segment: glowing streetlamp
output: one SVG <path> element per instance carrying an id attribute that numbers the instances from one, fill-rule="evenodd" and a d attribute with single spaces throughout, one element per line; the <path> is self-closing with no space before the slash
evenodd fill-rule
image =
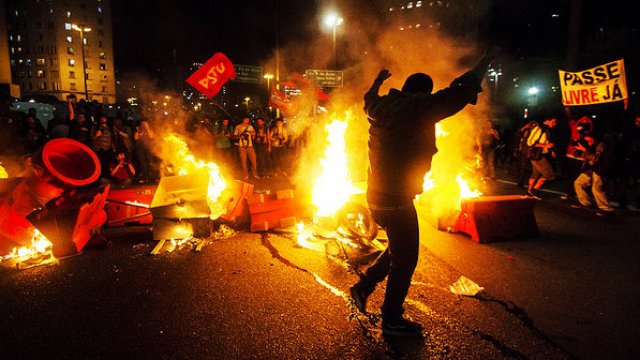
<path id="1" fill-rule="evenodd" d="M 274 78 L 274 75 L 272 74 L 266 73 L 268 74 L 263 75 L 263 78 L 267 80 L 267 90 L 269 94 L 270 88 L 270 80 Z"/>
<path id="2" fill-rule="evenodd" d="M 338 68 L 337 67 L 337 63 L 336 42 L 336 37 L 337 27 L 343 23 L 343 18 L 337 14 L 332 12 L 325 15 L 324 21 L 325 25 L 332 28 L 333 36 L 333 61 L 334 69 Z"/>
<path id="3" fill-rule="evenodd" d="M 85 58 L 85 32 L 90 32 L 92 29 L 89 27 L 82 25 L 72 24 L 72 29 L 80 32 L 81 42 L 82 59 L 83 73 L 84 81 L 85 97 L 86 101 L 89 101 L 89 97 L 87 85 L 86 59 Z"/>

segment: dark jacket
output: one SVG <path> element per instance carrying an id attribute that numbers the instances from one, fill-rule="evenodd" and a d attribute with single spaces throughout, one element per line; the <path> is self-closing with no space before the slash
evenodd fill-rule
<path id="1" fill-rule="evenodd" d="M 392 88 L 387 95 L 379 96 L 375 87 L 364 95 L 365 104 L 364 109 L 369 118 L 370 125 L 369 136 L 369 158 L 370 162 L 367 197 L 370 204 L 382 206 L 394 206 L 411 204 L 414 197 L 422 191 L 423 177 L 430 168 L 432 156 L 437 152 L 435 141 L 435 124 L 439 121 L 453 115 L 470 103 L 475 103 L 478 93 L 482 91 L 480 84 L 481 80 L 475 74 L 468 72 L 453 81 L 449 87 L 432 94 L 422 93 L 408 93 Z"/>

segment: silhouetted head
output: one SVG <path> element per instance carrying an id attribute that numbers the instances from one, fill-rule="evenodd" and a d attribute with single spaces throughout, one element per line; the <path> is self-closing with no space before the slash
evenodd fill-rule
<path id="1" fill-rule="evenodd" d="M 407 78 L 402 88 L 402 91 L 412 93 L 425 93 L 430 94 L 433 89 L 433 82 L 430 76 L 426 74 L 422 73 L 414 73 Z"/>

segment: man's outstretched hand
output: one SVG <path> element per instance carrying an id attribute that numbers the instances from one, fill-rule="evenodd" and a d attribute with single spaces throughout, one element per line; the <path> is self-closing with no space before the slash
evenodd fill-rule
<path id="1" fill-rule="evenodd" d="M 376 82 L 380 82 L 381 83 L 388 79 L 392 74 L 386 69 L 382 69 L 377 76 L 375 80 Z"/>

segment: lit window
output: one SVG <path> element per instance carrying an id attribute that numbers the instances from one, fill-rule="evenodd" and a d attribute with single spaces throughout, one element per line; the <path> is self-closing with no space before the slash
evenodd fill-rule
<path id="1" fill-rule="evenodd" d="M 16 49 L 17 53 L 22 53 L 23 49 L 22 47 L 17 47 Z"/>
<path id="2" fill-rule="evenodd" d="M 46 90 L 47 88 L 46 83 L 44 82 L 42 82 L 38 84 L 39 90 Z"/>
<path id="3" fill-rule="evenodd" d="M 65 23 L 65 30 L 72 30 L 72 24 L 70 23 Z"/>
<path id="4" fill-rule="evenodd" d="M 11 47 L 10 50 L 11 54 L 15 54 L 15 52 L 16 52 L 14 47 Z"/>
<path id="5" fill-rule="evenodd" d="M 413 2 L 409 2 L 407 5 L 407 9 L 412 9 L 413 7 Z"/>
<path id="6" fill-rule="evenodd" d="M 31 59 L 26 59 L 25 61 L 25 65 L 30 66 L 32 65 L 32 63 Z"/>
<path id="7" fill-rule="evenodd" d="M 402 32 L 405 28 L 404 27 L 400 27 L 400 29 Z"/>
<path id="8" fill-rule="evenodd" d="M 86 45 L 88 44 L 87 39 L 88 38 L 83 38 L 83 44 Z"/>
<path id="9" fill-rule="evenodd" d="M 73 39 L 72 36 L 66 36 L 66 41 L 69 43 L 73 43 Z"/>
<path id="10" fill-rule="evenodd" d="M 103 10 L 101 6 L 98 6 L 97 8 L 97 12 L 100 14 L 102 14 Z"/>
<path id="11" fill-rule="evenodd" d="M 68 47 L 67 49 L 67 53 L 73 55 L 74 53 L 74 48 L 72 47 Z"/>
<path id="12" fill-rule="evenodd" d="M 99 68 L 101 70 L 106 70 L 106 64 L 104 63 L 100 63 Z"/>
<path id="13" fill-rule="evenodd" d="M 422 5 L 422 1 L 416 1 L 416 5 L 414 6 L 418 7 L 421 7 Z"/>
<path id="14" fill-rule="evenodd" d="M 69 59 L 68 61 L 68 65 L 71 66 L 75 66 L 75 60 L 73 59 Z"/>
<path id="15" fill-rule="evenodd" d="M 17 34 L 19 35 L 16 35 L 16 42 L 21 42 L 22 38 L 21 35 Z"/>
<path id="16" fill-rule="evenodd" d="M 9 41 L 13 41 L 14 39 L 13 35 L 9 35 Z"/>
<path id="17" fill-rule="evenodd" d="M 19 12 L 20 11 L 16 10 L 14 12 L 14 17 L 18 17 L 19 16 Z"/>
<path id="18" fill-rule="evenodd" d="M 49 14 L 54 14 L 54 9 L 52 8 L 49 9 Z"/>
<path id="19" fill-rule="evenodd" d="M 394 9 L 395 8 L 391 7 L 389 9 L 390 12 L 394 11 Z"/>
<path id="20" fill-rule="evenodd" d="M 36 64 L 39 65 L 43 66 L 46 65 L 46 62 L 44 58 L 39 58 L 36 60 Z"/>
<path id="21" fill-rule="evenodd" d="M 66 13 L 66 18 L 71 18 L 71 13 L 72 12 L 68 11 Z"/>
<path id="22" fill-rule="evenodd" d="M 18 64 L 21 65 L 25 62 L 24 61 L 23 59 L 18 59 Z"/>
<path id="23" fill-rule="evenodd" d="M 100 52 L 100 59 L 106 59 L 106 54 L 104 52 Z"/>
<path id="24" fill-rule="evenodd" d="M 12 66 L 16 66 L 14 65 L 16 64 L 14 59 L 11 59 L 10 61 L 10 65 Z"/>
<path id="25" fill-rule="evenodd" d="M 417 24 L 416 23 L 415 28 L 420 28 L 421 26 L 421 24 Z"/>
<path id="26" fill-rule="evenodd" d="M 36 77 L 37 76 L 39 78 L 43 78 L 45 77 L 45 73 L 44 70 L 38 70 L 37 73 Z"/>

